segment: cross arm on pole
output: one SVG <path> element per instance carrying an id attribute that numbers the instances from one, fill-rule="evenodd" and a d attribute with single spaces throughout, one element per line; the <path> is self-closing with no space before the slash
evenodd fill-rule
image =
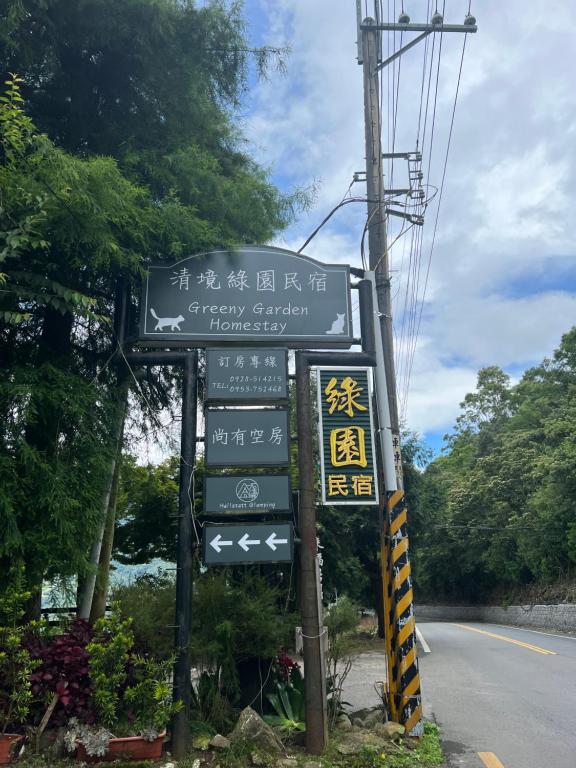
<path id="1" fill-rule="evenodd" d="M 396 23 L 383 23 L 381 24 L 363 24 L 359 26 L 361 30 L 395 31 L 398 32 L 414 32 L 418 31 L 439 32 L 476 33 L 478 28 L 476 24 L 464 24 L 460 25 L 450 24 L 422 24 L 410 23 L 406 24 Z"/>
<path id="2" fill-rule="evenodd" d="M 397 59 L 403 54 L 423 40 L 432 33 L 473 33 L 477 32 L 477 25 L 473 24 L 453 25 L 443 24 L 383 23 L 375 24 L 360 24 L 360 31 L 368 30 L 404 32 L 420 32 L 422 33 L 401 48 L 378 65 L 375 70 L 375 74 Z"/>
<path id="3" fill-rule="evenodd" d="M 392 62 L 398 58 L 404 53 L 416 45 L 423 40 L 434 31 L 434 29 L 430 29 L 423 32 L 423 33 L 401 48 L 392 55 L 382 62 L 376 67 L 376 72 L 377 72 L 389 65 Z M 406 24 L 401 26 L 407 26 Z"/>

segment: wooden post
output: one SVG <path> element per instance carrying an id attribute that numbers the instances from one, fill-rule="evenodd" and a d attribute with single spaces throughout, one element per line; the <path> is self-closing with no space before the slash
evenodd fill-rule
<path id="1" fill-rule="evenodd" d="M 296 360 L 297 415 L 299 483 L 300 490 L 299 527 L 301 541 L 300 555 L 301 616 L 302 624 L 305 692 L 306 748 L 309 753 L 318 755 L 324 752 L 328 739 L 325 665 L 322 650 L 323 632 L 319 588 L 316 576 L 318 547 L 317 543 L 311 405 L 309 369 L 305 353 L 297 352 Z"/>

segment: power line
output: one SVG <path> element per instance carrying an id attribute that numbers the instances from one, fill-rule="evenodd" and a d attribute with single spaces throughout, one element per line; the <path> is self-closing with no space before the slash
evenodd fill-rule
<path id="1" fill-rule="evenodd" d="M 420 309 L 416 331 L 416 341 L 419 335 L 421 324 L 424 301 L 428 284 L 431 263 L 435 245 L 438 223 L 446 177 L 448 161 L 452 138 L 457 104 L 461 80 L 467 37 L 465 34 L 464 38 L 456 88 L 447 145 L 444 161 L 442 177 L 432 239 L 429 253 L 422 302 Z M 410 378 L 414 357 L 413 353 L 410 361 L 408 381 Z"/>

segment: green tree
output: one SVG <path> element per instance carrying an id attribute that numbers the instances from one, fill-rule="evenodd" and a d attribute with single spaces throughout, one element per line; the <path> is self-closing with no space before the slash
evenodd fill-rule
<path id="1" fill-rule="evenodd" d="M 161 218 L 147 193 L 124 179 L 111 159 L 80 160 L 67 155 L 36 131 L 21 109 L 16 78 L 11 81 L 0 109 L 0 144 L 5 158 L 0 170 L 3 203 L 1 213 L 4 246 L 0 259 L 7 277 L 0 298 L 0 328 L 4 341 L 0 348 L 0 488 L 0 562 L 7 564 L 16 558 L 24 561 L 29 586 L 36 589 L 43 575 L 70 574 L 77 570 L 85 557 L 78 544 L 97 522 L 109 449 L 115 403 L 110 393 L 110 373 L 95 381 L 96 369 L 106 352 L 103 341 L 110 336 L 108 295 L 112 292 L 114 276 L 120 273 L 137 274 L 144 232 Z"/>
<path id="2" fill-rule="evenodd" d="M 148 563 L 157 557 L 171 562 L 176 560 L 176 551 L 179 486 L 178 482 L 179 466 L 179 457 L 171 457 L 158 465 L 139 466 L 130 455 L 125 455 L 122 460 L 121 481 L 121 490 L 118 506 L 118 523 L 115 540 L 115 557 L 122 563 Z"/>
<path id="3" fill-rule="evenodd" d="M 498 368 L 483 369 L 479 374 L 477 391 L 466 396 L 462 404 L 463 414 L 457 419 L 456 430 L 448 439 L 445 455 L 432 462 L 423 475 L 421 496 L 418 502 L 420 520 L 415 545 L 415 578 L 417 590 L 424 597 L 486 601 L 496 591 L 510 591 L 528 585 L 545 584 L 568 574 L 576 558 L 574 504 L 576 489 L 574 439 L 576 435 L 576 329 L 563 336 L 561 345 L 552 358 L 525 373 L 520 382 L 512 388 L 508 377 Z"/>
<path id="4" fill-rule="evenodd" d="M 248 54 L 238 7 L 213 3 L 203 9 L 167 0 L 6 2 L 0 5 L 6 24 L 0 36 L 0 69 L 20 72 L 31 114 L 48 137 L 39 134 L 23 111 L 17 89 L 9 91 L 2 105 L 3 189 L 1 266 L 6 282 L 0 295 L 0 330 L 8 343 L 2 345 L 0 470 L 3 481 L 0 503 L 1 559 L 20 557 L 26 565 L 28 582 L 37 592 L 42 577 L 85 572 L 88 546 L 106 517 L 114 521 L 112 488 L 128 395 L 125 372 L 117 368 L 117 342 L 111 322 L 121 283 L 138 284 L 145 264 L 234 242 L 263 242 L 291 217 L 295 198 L 283 198 L 247 154 L 233 119 L 246 82 Z M 136 413 L 178 402 L 171 373 L 155 371 L 143 377 L 130 400 L 132 416 L 145 423 L 148 419 Z"/>

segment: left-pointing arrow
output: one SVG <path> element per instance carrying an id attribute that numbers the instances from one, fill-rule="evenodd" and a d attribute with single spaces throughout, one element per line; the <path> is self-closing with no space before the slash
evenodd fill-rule
<path id="1" fill-rule="evenodd" d="M 278 538 L 276 532 L 274 532 L 266 539 L 266 543 L 274 552 L 278 548 L 277 545 L 288 544 L 288 539 L 284 539 Z"/>
<path id="2" fill-rule="evenodd" d="M 212 546 L 217 553 L 221 553 L 221 548 L 225 546 L 229 546 L 233 545 L 233 541 L 223 540 L 221 534 L 218 534 L 215 538 L 210 541 L 210 546 Z"/>
<path id="3" fill-rule="evenodd" d="M 249 540 L 249 534 L 246 532 L 238 542 L 239 546 L 245 551 L 248 552 L 251 545 L 260 545 L 260 540 Z"/>

